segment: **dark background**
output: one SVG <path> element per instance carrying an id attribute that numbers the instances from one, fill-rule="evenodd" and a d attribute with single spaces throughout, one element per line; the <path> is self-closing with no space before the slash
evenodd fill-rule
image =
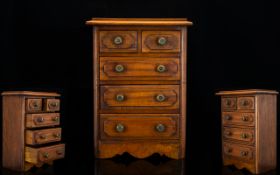
<path id="1" fill-rule="evenodd" d="M 66 172 L 88 173 L 92 171 L 93 151 L 92 114 L 93 99 L 92 82 L 92 38 L 91 27 L 85 25 L 85 21 L 95 17 L 180 17 L 187 18 L 195 24 L 189 28 L 188 39 L 188 62 L 187 76 L 188 80 L 187 127 L 187 137 L 186 164 L 188 171 L 198 174 L 221 174 L 222 165 L 221 155 L 220 104 L 219 97 L 215 96 L 216 91 L 223 90 L 254 88 L 271 89 L 280 91 L 280 81 L 278 77 L 280 72 L 278 60 L 267 49 L 272 44 L 267 39 L 271 34 L 272 30 L 267 30 L 264 13 L 264 0 L 184 0 L 160 1 L 144 0 L 140 1 L 100 0 L 9 0 L 2 0 L 0 6 L 1 22 L 0 80 L 0 91 L 13 90 L 55 91 L 62 94 L 62 117 L 63 139 L 66 144 L 66 157 L 55 165 L 59 170 L 71 169 Z M 125 158 L 120 161 L 133 160 L 133 158 Z M 151 158 L 157 162 L 159 158 Z"/>

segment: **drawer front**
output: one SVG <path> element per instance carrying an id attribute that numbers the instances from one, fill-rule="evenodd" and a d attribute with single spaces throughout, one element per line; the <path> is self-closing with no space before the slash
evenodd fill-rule
<path id="1" fill-rule="evenodd" d="M 38 112 L 42 111 L 42 99 L 40 98 L 30 98 L 26 99 L 26 111 L 29 112 Z"/>
<path id="2" fill-rule="evenodd" d="M 238 110 L 253 110 L 255 108 L 254 97 L 238 97 L 237 100 L 238 105 L 237 106 Z"/>
<path id="3" fill-rule="evenodd" d="M 232 110 L 236 110 L 237 108 L 237 101 L 236 103 L 237 99 L 234 97 L 222 97 L 222 104 L 221 102 L 222 106 L 222 110 L 225 111 Z"/>
<path id="4" fill-rule="evenodd" d="M 136 52 L 138 51 L 137 44 L 137 31 L 100 31 L 100 52 Z"/>
<path id="5" fill-rule="evenodd" d="M 58 99 L 45 99 L 45 111 L 50 112 L 59 111 L 60 109 L 60 100 Z"/>
<path id="6" fill-rule="evenodd" d="M 255 141 L 254 129 L 237 128 L 224 127 L 223 130 L 223 135 L 224 139 L 228 139 L 236 141 L 240 141 L 249 143 L 253 144 Z"/>
<path id="7" fill-rule="evenodd" d="M 130 85 L 128 86 L 101 86 L 101 110 L 105 110 L 118 109 L 123 113 L 127 110 L 141 109 L 142 112 L 149 112 L 143 109 L 149 109 L 156 110 L 154 109 L 163 110 L 179 110 L 179 85 L 163 85 L 159 86 L 153 85 Z"/>
<path id="8" fill-rule="evenodd" d="M 229 143 L 225 142 L 224 141 L 223 148 L 224 156 L 228 158 L 232 158 L 237 159 L 244 161 L 251 161 L 255 160 L 255 152 L 253 147 L 246 146 L 234 144 Z"/>
<path id="9" fill-rule="evenodd" d="M 52 128 L 54 129 L 50 129 L 34 130 L 26 130 L 26 144 L 33 145 L 48 143 L 53 142 L 60 141 L 61 139 L 61 128 Z"/>
<path id="10" fill-rule="evenodd" d="M 60 124 L 60 114 L 58 113 L 46 113 L 44 114 L 27 114 L 26 117 L 26 127 L 29 128 L 45 127 L 48 126 L 55 126 Z"/>
<path id="11" fill-rule="evenodd" d="M 135 139 L 178 139 L 178 121 L 179 115 L 157 115 L 129 114 L 104 114 L 106 115 L 101 115 L 100 120 L 101 138 L 104 139 L 130 139 L 128 138 Z"/>
<path id="12" fill-rule="evenodd" d="M 178 58 L 134 58 L 112 57 L 100 57 L 100 80 L 180 80 L 180 64 Z"/>
<path id="13" fill-rule="evenodd" d="M 143 31 L 142 34 L 142 52 L 180 52 L 180 35 L 181 35 L 180 31 Z"/>
<path id="14" fill-rule="evenodd" d="M 222 117 L 223 125 L 239 125 L 250 126 L 254 126 L 255 124 L 255 114 L 253 113 L 248 113 L 232 112 L 222 112 Z"/>
<path id="15" fill-rule="evenodd" d="M 65 145 L 63 144 L 59 144 L 57 145 L 51 146 L 38 148 L 26 147 L 25 148 L 25 160 L 30 163 L 36 164 L 41 163 L 52 161 L 58 159 L 64 158 L 65 150 Z"/>

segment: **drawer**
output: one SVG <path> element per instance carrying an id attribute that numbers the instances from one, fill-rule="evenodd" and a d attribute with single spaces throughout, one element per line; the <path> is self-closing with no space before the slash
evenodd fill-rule
<path id="1" fill-rule="evenodd" d="M 26 112 L 38 112 L 42 111 L 42 98 L 27 98 L 26 101 Z"/>
<path id="2" fill-rule="evenodd" d="M 155 115 L 149 114 L 145 115 L 141 114 L 106 114 L 100 116 L 100 120 L 101 138 L 104 139 L 130 139 L 128 138 L 135 139 L 178 139 L 178 121 L 179 115 L 164 115 L 166 114 L 159 115 L 153 114 Z"/>
<path id="3" fill-rule="evenodd" d="M 51 128 L 53 129 L 49 129 L 33 130 L 26 130 L 25 134 L 26 136 L 26 144 L 33 145 L 48 143 L 53 142 L 60 141 L 61 139 L 61 128 Z"/>
<path id="4" fill-rule="evenodd" d="M 27 114 L 26 117 L 26 127 L 29 128 L 45 127 L 48 126 L 55 126 L 60 124 L 60 113 L 42 113 L 38 114 Z"/>
<path id="5" fill-rule="evenodd" d="M 249 113 L 233 112 L 222 112 L 222 117 L 223 125 L 239 125 L 250 126 L 254 126 L 255 124 L 255 114 L 253 113 Z"/>
<path id="6" fill-rule="evenodd" d="M 222 110 L 225 111 L 232 110 L 236 110 L 237 108 L 237 101 L 236 103 L 237 99 L 234 97 L 222 97 L 222 103 L 221 101 L 222 106 Z"/>
<path id="7" fill-rule="evenodd" d="M 235 144 L 224 142 L 223 147 L 224 156 L 228 158 L 232 158 L 237 159 L 244 161 L 254 161 L 255 159 L 255 152 L 253 147 L 246 146 Z"/>
<path id="8" fill-rule="evenodd" d="M 255 142 L 255 138 L 254 129 L 237 128 L 224 127 L 223 130 L 223 135 L 224 139 L 228 139 L 236 141 L 240 141 L 252 144 L 256 143 Z"/>
<path id="9" fill-rule="evenodd" d="M 25 161 L 30 163 L 35 164 L 43 163 L 51 161 L 58 159 L 64 158 L 65 150 L 65 145 L 63 144 L 59 144 L 57 145 L 52 146 L 37 148 L 29 147 L 25 147 Z"/>
<path id="10" fill-rule="evenodd" d="M 60 100 L 58 99 L 52 99 L 48 98 L 46 99 L 45 100 L 45 111 L 50 112 L 59 111 L 60 109 Z"/>
<path id="11" fill-rule="evenodd" d="M 100 31 L 100 52 L 136 52 L 138 51 L 137 44 L 137 31 Z"/>
<path id="12" fill-rule="evenodd" d="M 101 112 L 114 112 L 114 110 L 119 110 L 119 112 L 125 113 L 129 111 L 134 112 L 138 112 L 145 113 L 153 112 L 166 111 L 170 110 L 174 112 L 179 112 L 179 85 L 129 85 L 127 86 L 101 86 Z"/>
<path id="13" fill-rule="evenodd" d="M 255 105 L 254 101 L 254 97 L 238 97 L 237 100 L 238 106 L 237 104 L 237 109 L 240 110 L 252 110 L 256 107 L 254 107 Z"/>
<path id="14" fill-rule="evenodd" d="M 100 57 L 100 80 L 180 80 L 180 64 L 178 58 L 139 58 L 135 57 L 130 58 L 118 57 Z"/>
<path id="15" fill-rule="evenodd" d="M 181 43 L 180 36 L 181 35 L 180 31 L 143 31 L 142 34 L 142 52 L 180 52 L 180 41 Z"/>

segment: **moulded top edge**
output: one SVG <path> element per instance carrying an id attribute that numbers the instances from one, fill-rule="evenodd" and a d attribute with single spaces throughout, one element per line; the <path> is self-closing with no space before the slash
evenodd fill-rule
<path id="1" fill-rule="evenodd" d="M 238 90 L 224 91 L 220 91 L 217 93 L 215 94 L 218 95 L 235 95 L 250 94 L 278 94 L 278 92 L 274 90 L 260 89 L 245 89 L 243 90 Z"/>
<path id="2" fill-rule="evenodd" d="M 27 91 L 5 91 L 4 93 L 3 91 L 1 95 L 3 96 L 12 95 L 21 95 L 36 96 L 46 96 L 59 97 L 60 95 L 60 94 L 53 92 L 43 92 Z"/>
<path id="3" fill-rule="evenodd" d="M 90 20 L 86 21 L 86 24 L 89 25 L 151 25 L 168 26 L 172 25 L 183 26 L 190 26 L 193 24 L 192 22 L 187 20 L 187 18 L 93 18 Z"/>

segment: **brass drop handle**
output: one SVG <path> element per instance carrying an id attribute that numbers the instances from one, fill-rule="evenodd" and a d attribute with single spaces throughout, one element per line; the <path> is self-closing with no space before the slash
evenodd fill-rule
<path id="1" fill-rule="evenodd" d="M 227 136 L 231 136 L 233 134 L 229 131 L 225 131 L 225 133 Z"/>
<path id="2" fill-rule="evenodd" d="M 244 100 L 240 103 L 244 106 L 245 106 L 249 105 L 249 101 L 248 100 Z"/>
<path id="3" fill-rule="evenodd" d="M 49 106 L 52 108 L 54 108 L 58 107 L 58 102 L 52 102 L 50 104 L 49 102 Z"/>
<path id="4" fill-rule="evenodd" d="M 232 149 L 231 148 L 227 148 L 226 151 L 227 153 L 231 153 L 232 151 Z"/>
<path id="5" fill-rule="evenodd" d="M 125 68 L 124 67 L 123 65 L 119 64 L 115 66 L 115 71 L 119 73 L 123 72 Z"/>
<path id="6" fill-rule="evenodd" d="M 115 97 L 118 102 L 120 102 L 124 101 L 125 97 L 123 94 L 117 94 L 116 97 Z"/>
<path id="7" fill-rule="evenodd" d="M 242 116 L 242 121 L 248 121 L 249 119 L 249 117 L 247 116 Z"/>
<path id="8" fill-rule="evenodd" d="M 166 98 L 164 94 L 159 94 L 156 96 L 156 100 L 159 102 L 161 102 L 165 101 Z"/>
<path id="9" fill-rule="evenodd" d="M 36 108 L 39 107 L 39 105 L 37 101 L 33 101 L 32 105 L 34 105 L 32 106 Z"/>
<path id="10" fill-rule="evenodd" d="M 114 44 L 119 45 L 123 43 L 123 38 L 120 36 L 116 36 L 113 40 Z"/>
<path id="11" fill-rule="evenodd" d="M 59 121 L 59 117 L 55 116 L 57 117 L 53 117 L 52 120 L 55 122 Z"/>
<path id="12" fill-rule="evenodd" d="M 225 120 L 231 120 L 233 118 L 229 115 L 227 115 L 223 118 L 225 118 Z"/>
<path id="13" fill-rule="evenodd" d="M 167 129 L 166 128 L 164 124 L 157 124 L 156 127 L 155 127 L 158 132 L 163 132 Z"/>
<path id="14" fill-rule="evenodd" d="M 161 73 L 167 71 L 167 69 L 165 65 L 158 65 L 156 71 L 157 69 L 157 72 Z"/>
<path id="15" fill-rule="evenodd" d="M 37 122 L 42 123 L 44 122 L 44 118 L 42 117 L 38 117 L 36 120 Z"/>
<path id="16" fill-rule="evenodd" d="M 125 128 L 123 124 L 119 123 L 120 124 L 117 124 L 115 128 L 117 132 L 123 132 Z"/>
<path id="17" fill-rule="evenodd" d="M 56 138 L 60 138 L 61 136 L 61 134 L 59 133 L 53 133 L 53 136 Z"/>
<path id="18" fill-rule="evenodd" d="M 63 154 L 63 150 L 56 150 L 57 155 L 62 155 Z"/>
<path id="19" fill-rule="evenodd" d="M 242 133 L 241 136 L 241 138 L 245 139 L 248 138 L 248 134 L 244 133 Z"/>
<path id="20" fill-rule="evenodd" d="M 246 151 L 241 151 L 240 155 L 241 153 L 241 156 L 247 156 L 248 154 L 248 152 Z"/>
<path id="21" fill-rule="evenodd" d="M 40 139 L 46 139 L 46 135 L 45 134 L 41 134 L 40 137 Z"/>
<path id="22" fill-rule="evenodd" d="M 46 152 L 44 152 L 43 155 L 43 157 L 47 159 L 48 157 L 49 159 L 49 154 Z"/>
<path id="23" fill-rule="evenodd" d="M 167 42 L 167 38 L 163 37 L 159 37 L 157 41 L 158 45 L 162 46 L 166 44 Z"/>
<path id="24" fill-rule="evenodd" d="M 229 106 L 231 105 L 231 100 L 226 100 L 226 105 Z"/>

